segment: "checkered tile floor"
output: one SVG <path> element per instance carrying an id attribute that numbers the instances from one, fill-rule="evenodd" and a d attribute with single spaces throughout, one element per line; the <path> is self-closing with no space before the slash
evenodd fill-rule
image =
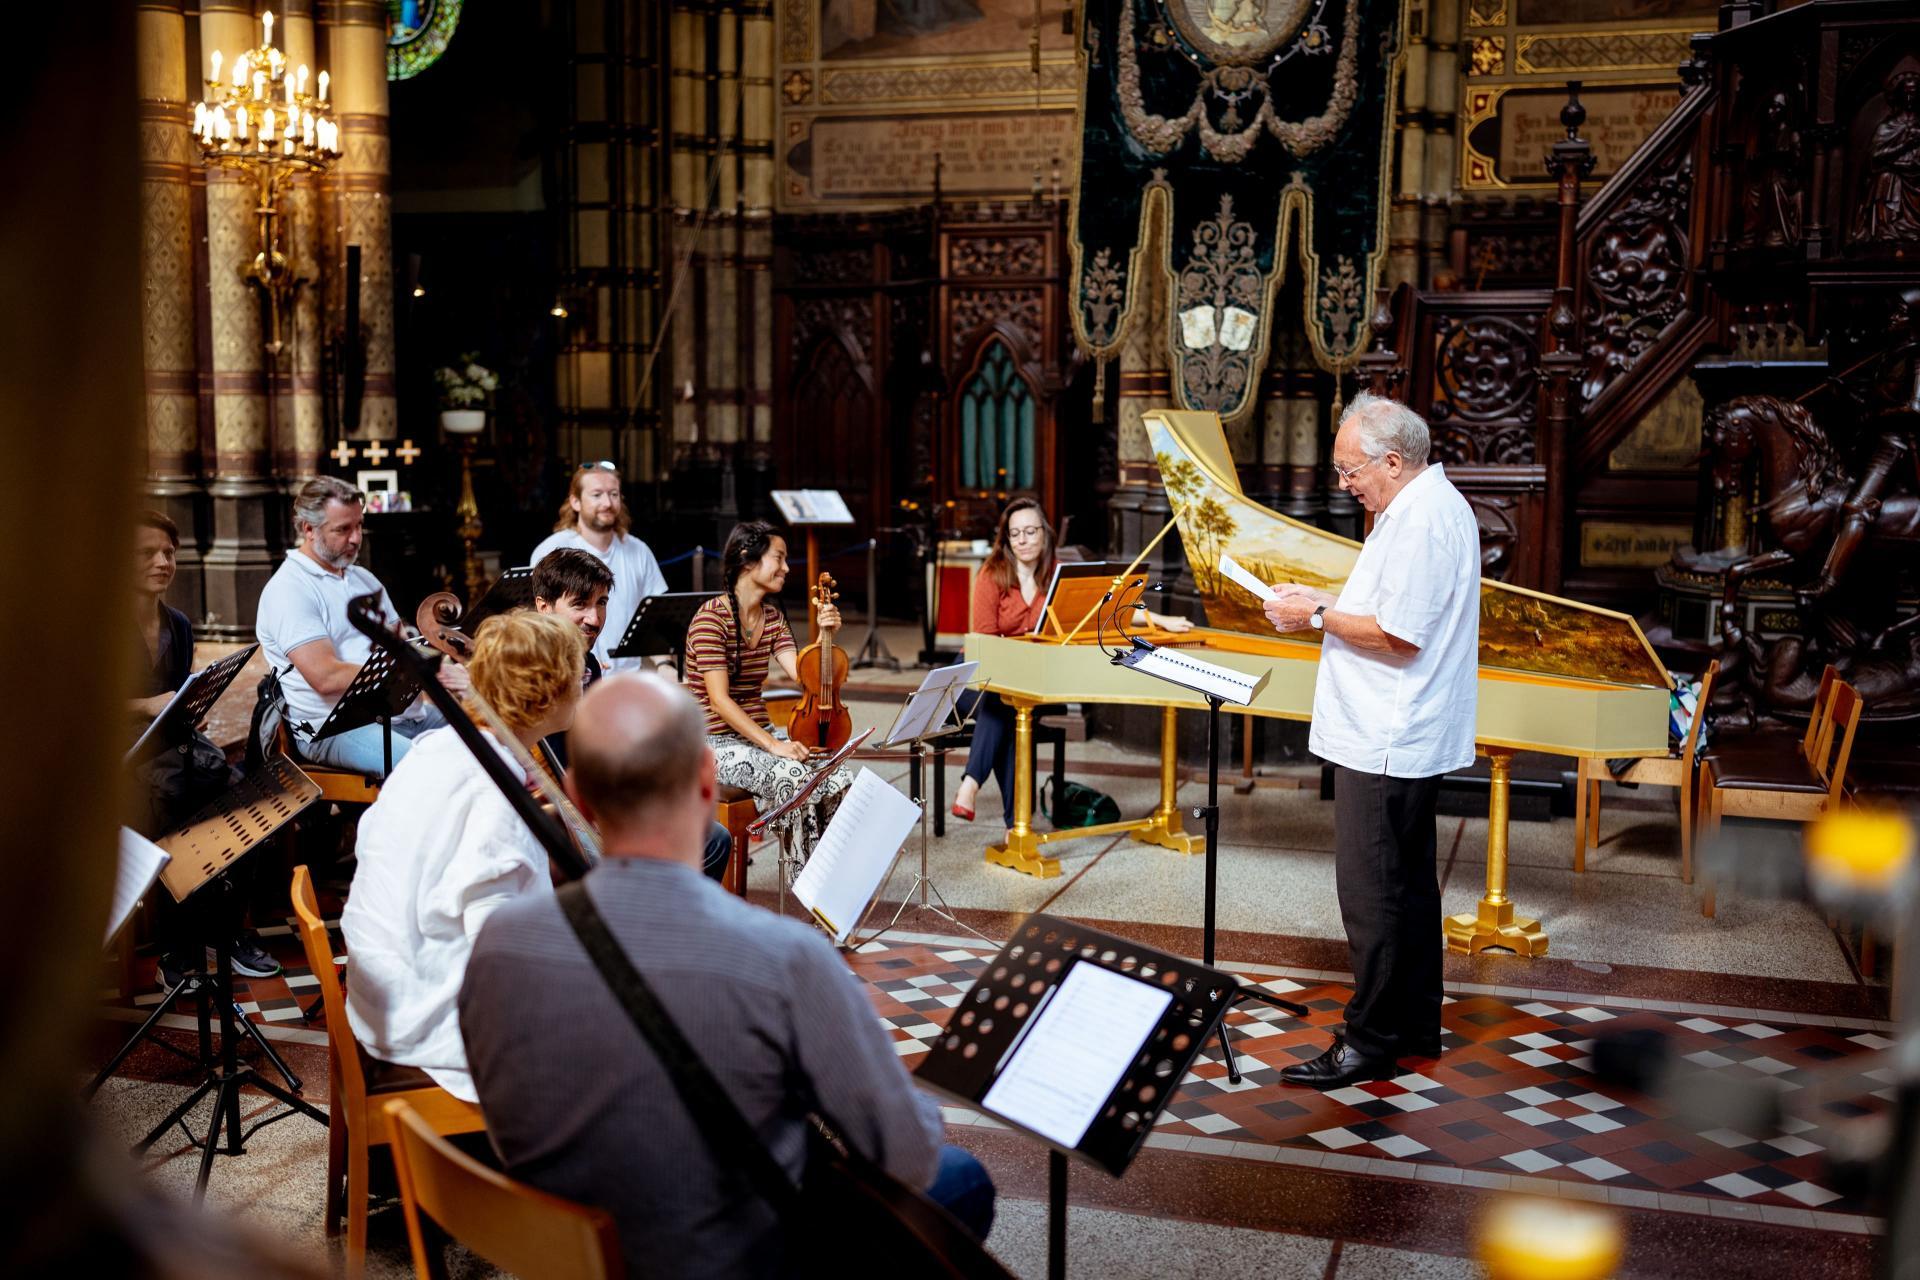
<path id="1" fill-rule="evenodd" d="M 1417 1068 L 1396 1078 L 1323 1093 L 1281 1084 L 1279 1069 L 1318 1054 L 1343 1016 L 1347 987 L 1316 981 L 1241 975 L 1310 1008 L 1305 1021 L 1261 1005 L 1240 1006 L 1229 1017 L 1243 1080 L 1234 1086 L 1217 1051 L 1203 1054 L 1161 1120 L 1160 1132 L 1657 1192 L 1677 1192 L 1751 1203 L 1858 1213 L 1864 1206 L 1833 1184 L 1813 1124 L 1790 1118 L 1778 1136 L 1678 1128 L 1650 1100 L 1593 1079 L 1590 1051 L 1596 1026 L 1664 1031 L 1689 1063 L 1768 1078 L 1783 1092 L 1802 1088 L 1798 1072 L 1888 1045 L 1880 1033 L 1776 1022 L 1761 1023 L 1569 1002 L 1514 1002 L 1488 995 L 1462 995 L 1445 1003 L 1442 1058 L 1403 1060 Z M 913 1067 L 993 953 L 990 949 L 901 943 L 872 943 L 851 959 L 900 1055 Z M 319 987 L 290 928 L 267 928 L 260 939 L 287 967 L 273 979 L 236 979 L 241 1008 L 258 1021 L 324 1030 L 324 1017 L 301 1021 Z M 1868 1113 L 1892 1093 L 1877 1072 L 1848 1080 L 1865 1100 L 1829 1102 L 1824 1111 L 1836 1122 Z M 140 993 L 127 1000 L 107 992 L 108 1002 L 144 1009 L 159 1001 L 148 961 Z M 335 929 L 334 951 L 345 950 Z"/>
<path id="2" fill-rule="evenodd" d="M 1674 1126 L 1649 1099 L 1595 1081 L 1589 1055 L 1596 1026 L 1663 1030 L 1688 1062 L 1768 1078 L 1783 1092 L 1801 1089 L 1798 1071 L 1887 1045 L 1883 1035 L 1824 1027 L 1722 1020 L 1595 1004 L 1516 1002 L 1478 994 L 1447 1000 L 1441 1058 L 1403 1060 L 1418 1068 L 1396 1078 L 1323 1093 L 1280 1084 L 1279 1069 L 1321 1053 L 1350 993 L 1342 986 L 1245 975 L 1311 1010 L 1305 1021 L 1264 1006 L 1240 1006 L 1229 1017 L 1243 1080 L 1234 1086 L 1217 1051 L 1201 1057 L 1163 1117 L 1159 1131 L 1658 1192 L 1677 1192 L 1779 1206 L 1859 1212 L 1862 1206 L 1834 1187 L 1811 1123 L 1788 1119 L 1785 1133 L 1764 1138 L 1721 1128 L 1697 1133 Z M 908 944 L 874 944 L 854 958 L 854 968 L 873 988 L 877 1011 L 909 1065 L 939 1034 L 948 1009 L 959 1002 L 992 952 Z M 1825 1108 L 1836 1121 L 1865 1113 L 1869 1107 L 1842 1101 Z M 1870 1107 L 1877 1081 L 1860 1076 Z"/>

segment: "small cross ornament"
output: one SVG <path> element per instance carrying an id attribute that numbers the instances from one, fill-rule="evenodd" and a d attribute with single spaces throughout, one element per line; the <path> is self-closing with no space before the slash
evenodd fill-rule
<path id="1" fill-rule="evenodd" d="M 403 440 L 401 446 L 394 451 L 395 455 L 403 464 L 410 465 L 420 457 L 422 451 L 408 438 Z"/>
<path id="2" fill-rule="evenodd" d="M 377 439 L 367 443 L 363 450 L 362 454 L 366 461 L 377 467 L 393 452 L 387 448 Z"/>
<path id="3" fill-rule="evenodd" d="M 345 438 L 341 438 L 329 454 L 340 466 L 345 467 L 354 457 L 358 456 L 356 451 Z"/>

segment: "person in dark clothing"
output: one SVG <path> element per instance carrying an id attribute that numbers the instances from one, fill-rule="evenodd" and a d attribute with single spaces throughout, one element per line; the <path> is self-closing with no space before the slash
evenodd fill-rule
<path id="1" fill-rule="evenodd" d="M 134 581 L 138 643 L 136 693 L 130 702 L 132 740 L 163 710 L 191 673 L 194 641 L 188 616 L 164 602 L 176 574 L 180 536 L 176 523 L 160 512 L 142 511 L 136 521 Z M 281 966 L 242 925 L 254 862 L 245 859 L 215 885 L 209 885 L 183 904 L 175 904 L 165 894 L 156 896 L 156 931 L 171 944 L 160 963 L 161 980 L 169 989 L 202 968 L 206 940 L 223 932 L 231 934 L 233 971 L 247 977 L 268 977 L 280 972 Z M 184 761 L 208 754 L 189 742 L 172 744 L 163 759 L 140 768 L 148 792 L 143 833 L 153 837 L 182 822 L 231 781 L 217 774 L 188 784 L 180 777 Z"/>

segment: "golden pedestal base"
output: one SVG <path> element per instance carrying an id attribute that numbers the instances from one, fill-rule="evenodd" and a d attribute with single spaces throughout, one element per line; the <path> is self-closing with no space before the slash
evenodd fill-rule
<path id="1" fill-rule="evenodd" d="M 1004 843 L 986 846 L 985 859 L 989 864 L 1002 866 L 1043 879 L 1057 877 L 1062 874 L 1059 859 L 1041 853 L 1038 835 L 1030 830 L 1022 834 L 1009 830 Z"/>
<path id="2" fill-rule="evenodd" d="M 1515 916 L 1512 902 L 1492 902 L 1483 896 L 1477 913 L 1449 916 L 1443 924 L 1448 950 L 1469 955 L 1496 948 L 1510 949 L 1520 956 L 1535 957 L 1545 954 L 1548 947 L 1548 936 L 1537 920 Z"/>
<path id="3" fill-rule="evenodd" d="M 1204 836 L 1184 832 L 1181 828 L 1180 815 L 1177 811 L 1168 816 L 1157 812 L 1150 816 L 1146 824 L 1131 833 L 1131 838 L 1136 841 L 1164 848 L 1178 853 L 1190 855 L 1204 852 L 1205 843 Z"/>
<path id="4" fill-rule="evenodd" d="M 1515 916 L 1513 904 L 1506 896 L 1508 864 L 1508 828 L 1510 812 L 1510 769 L 1513 750 L 1485 748 L 1490 766 L 1488 852 L 1485 890 L 1476 913 L 1448 916 L 1443 926 L 1448 950 L 1469 955 L 1496 948 L 1512 949 L 1519 956 L 1534 957 L 1545 954 L 1549 939 L 1537 920 Z"/>

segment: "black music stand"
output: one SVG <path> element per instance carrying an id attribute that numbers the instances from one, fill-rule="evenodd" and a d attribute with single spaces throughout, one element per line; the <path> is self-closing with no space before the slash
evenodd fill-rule
<path id="1" fill-rule="evenodd" d="M 143 763 L 168 747 L 183 741 L 196 729 L 259 648 L 257 641 L 189 675 L 166 706 L 153 720 L 126 754 L 122 762 L 131 765 Z"/>
<path id="2" fill-rule="evenodd" d="M 902 706 L 880 747 L 885 750 L 907 744 L 910 758 L 910 798 L 920 810 L 920 866 L 888 923 L 855 945 L 856 949 L 892 931 L 909 908 L 928 911 L 984 940 L 992 941 L 956 916 L 928 872 L 928 812 L 922 792 L 924 750 L 926 742 L 963 729 L 969 714 L 958 712 L 957 699 L 976 674 L 979 663 L 962 663 L 929 671 L 918 688 Z"/>
<path id="3" fill-rule="evenodd" d="M 677 677 L 683 679 L 687 630 L 697 609 L 721 593 L 693 591 L 689 592 L 670 592 L 647 597 L 642 600 L 619 643 L 609 650 L 609 657 L 616 659 L 670 653 L 673 657 Z"/>
<path id="4" fill-rule="evenodd" d="M 414 674 L 400 668 L 391 655 L 381 650 L 374 650 L 311 739 L 315 742 L 377 722 L 382 727 L 384 760 L 383 777 L 391 775 L 393 766 L 391 720 L 406 711 L 420 691 L 420 683 Z"/>
<path id="5" fill-rule="evenodd" d="M 1251 677 L 1234 669 L 1219 667 L 1171 649 L 1163 649 L 1133 638 L 1130 648 L 1113 657 L 1114 663 L 1201 694 L 1208 706 L 1208 789 L 1206 805 L 1193 807 L 1193 816 L 1202 820 L 1204 828 L 1204 865 L 1203 960 L 1211 966 L 1215 957 L 1217 864 L 1220 814 L 1218 799 L 1221 706 L 1228 701 L 1247 706 L 1267 682 L 1270 672 Z M 1242 1080 L 1224 1020 L 1218 1029 L 1221 1047 L 1230 1082 L 1237 1084 Z M 1307 1007 L 1261 993 L 1262 997 L 1300 1018 L 1308 1015 Z"/>
<path id="6" fill-rule="evenodd" d="M 534 606 L 534 596 L 531 580 L 532 566 L 523 566 L 505 570 L 494 582 L 480 600 L 467 610 L 460 620 L 460 628 L 470 636 L 476 635 L 480 624 L 490 617 Z"/>
<path id="7" fill-rule="evenodd" d="M 137 1046 L 151 1035 L 184 994 L 198 997 L 199 1054 L 196 1058 L 157 1038 L 152 1042 L 202 1067 L 208 1074 L 199 1086 L 131 1150 L 140 1155 L 177 1123 L 192 1144 L 203 1149 L 194 1198 L 202 1199 L 224 1133 L 227 1155 L 244 1155 L 244 1141 L 261 1128 L 298 1112 L 327 1125 L 327 1116 L 296 1095 L 303 1084 L 239 1008 L 233 990 L 230 937 L 217 933 L 213 971 L 180 981 L 155 1008 L 141 1026 L 85 1088 L 84 1095 L 90 1098 Z M 320 796 L 320 788 L 283 754 L 278 754 L 197 813 L 187 824 L 155 842 L 171 856 L 159 879 L 180 903 L 222 877 L 237 860 L 274 835 Z M 255 1087 L 291 1108 L 243 1128 L 240 1111 L 240 1090 Z M 237 1059 L 237 1041 L 244 1031 L 290 1086 L 284 1089 Z M 207 1134 L 196 1139 L 184 1119 L 211 1091 L 215 1099 Z M 218 1007 L 221 1045 L 217 1059 L 211 1050 L 211 1009 Z"/>
<path id="8" fill-rule="evenodd" d="M 1060 1280 L 1066 1269 L 1067 1155 L 1119 1177 L 1124 1174 L 1227 1010 L 1241 998 L 1275 999 L 1262 989 L 1244 987 L 1231 975 L 1072 921 L 1037 913 L 1027 918 L 976 981 L 915 1074 L 921 1082 L 1049 1145 L 1049 1278 Z M 1101 1067 L 1066 1078 L 1021 1055 L 1044 1054 L 1063 1039 L 1047 1017 L 1061 1018 L 1077 1029 L 1065 1036 Z M 1034 1091 L 1046 1096 L 1039 1112 L 1030 1105 Z M 1102 972 L 1075 979 L 1082 966 Z"/>

